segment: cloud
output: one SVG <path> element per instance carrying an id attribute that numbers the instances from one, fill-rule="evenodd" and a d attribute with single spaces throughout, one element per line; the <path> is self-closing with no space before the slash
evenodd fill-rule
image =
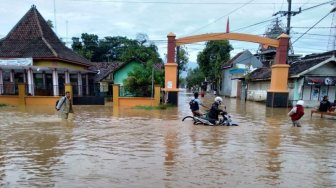
<path id="1" fill-rule="evenodd" d="M 266 1 L 253 1 L 249 4 L 245 5 L 243 4 L 249 1 L 235 1 L 227 2 L 214 0 L 206 4 L 202 1 L 171 1 L 155 0 L 151 3 L 140 0 L 133 0 L 140 3 L 133 3 L 118 1 L 86 0 L 55 0 L 56 6 L 56 19 L 57 33 L 59 37 L 66 38 L 70 41 L 70 37 L 80 37 L 81 33 L 87 33 L 96 34 L 101 38 L 107 36 L 125 36 L 129 38 L 135 38 L 137 33 L 146 33 L 150 39 L 154 40 L 158 47 L 163 59 L 167 50 L 166 37 L 169 32 L 174 32 L 178 38 L 198 34 L 218 32 L 225 32 L 227 17 L 230 17 L 230 30 L 233 31 L 236 29 L 273 18 L 272 14 L 280 10 L 287 10 L 287 1 L 272 0 Z M 49 0 L 0 0 L 0 37 L 4 37 L 7 34 L 29 9 L 34 3 L 44 18 L 54 21 L 54 10 L 53 1 Z M 326 5 L 311 9 L 292 17 L 291 22 L 293 35 L 291 35 L 292 39 L 298 38 L 304 32 L 309 28 L 296 28 L 294 27 L 303 26 L 310 27 L 330 11 L 332 7 L 331 5 Z M 329 39 L 330 29 L 313 29 L 308 33 L 315 34 L 322 34 L 327 36 L 318 36 L 306 35 L 294 44 L 294 50 L 299 53 L 316 52 L 321 52 L 321 48 L 327 50 L 326 44 Z M 261 35 L 264 33 L 271 22 L 268 22 L 241 30 L 237 32 Z M 230 41 L 235 49 L 232 53 L 236 53 L 240 50 L 247 49 L 258 50 L 258 44 L 244 42 Z M 299 0 L 292 3 L 292 10 L 297 10 L 301 6 L 305 8 L 314 6 L 322 2 L 316 1 Z M 191 61 L 196 61 L 197 53 L 202 50 L 203 46 L 199 44 L 189 44 L 188 47 Z M 330 15 L 325 19 L 318 26 L 330 27 L 332 22 L 332 15 Z M 284 25 L 286 25 L 286 17 L 280 17 Z M 223 4 L 211 4 L 211 2 L 220 2 Z M 319 50 L 305 48 L 308 46 Z M 198 2 L 203 2 L 203 4 L 194 4 Z M 317 41 L 326 41 L 324 44 Z M 177 4 L 173 2 L 182 3 L 186 4 Z"/>

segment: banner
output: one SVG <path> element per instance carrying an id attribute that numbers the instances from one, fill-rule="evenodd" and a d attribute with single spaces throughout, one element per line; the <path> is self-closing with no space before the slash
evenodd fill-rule
<path id="1" fill-rule="evenodd" d="M 33 64 L 33 59 L 31 58 L 7 58 L 5 59 L 0 59 L 0 66 L 32 66 Z"/>
<path id="2" fill-rule="evenodd" d="M 305 84 L 312 85 L 331 86 L 335 86 L 336 84 L 336 77 L 334 76 L 328 76 L 326 77 L 305 77 Z"/>

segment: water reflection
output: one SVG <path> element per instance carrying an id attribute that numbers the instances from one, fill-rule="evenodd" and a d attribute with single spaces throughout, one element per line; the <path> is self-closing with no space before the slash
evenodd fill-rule
<path id="1" fill-rule="evenodd" d="M 193 93 L 181 92 L 179 96 L 179 107 L 165 110 L 144 110 L 125 108 L 117 110 L 109 106 L 74 106 L 75 115 L 67 121 L 61 121 L 52 107 L 10 107 L 0 108 L 0 187 L 275 187 L 336 187 L 335 119 L 329 118 L 310 117 L 309 109 L 306 109 L 306 115 L 302 118 L 302 128 L 293 127 L 287 115 L 288 109 L 267 108 L 264 104 L 225 98 L 224 103 L 232 117 L 240 126 L 234 127 L 195 126 L 189 121 L 181 122 L 182 117 L 190 114 L 188 102 Z M 203 101 L 209 107 L 213 101 L 214 96 L 207 94 Z"/>

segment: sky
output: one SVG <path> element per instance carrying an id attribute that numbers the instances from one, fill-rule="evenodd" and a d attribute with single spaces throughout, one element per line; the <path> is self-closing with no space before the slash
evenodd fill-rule
<path id="1" fill-rule="evenodd" d="M 70 47 L 72 37 L 80 37 L 82 33 L 96 34 L 101 38 L 108 36 L 125 36 L 131 39 L 135 39 L 138 33 L 145 33 L 158 46 L 161 57 L 165 60 L 165 55 L 167 51 L 167 34 L 171 32 L 175 33 L 177 38 L 208 33 L 225 32 L 228 18 L 230 25 L 230 32 L 252 34 L 262 36 L 274 20 L 278 17 L 284 27 L 287 25 L 287 17 L 278 15 L 272 16 L 279 11 L 288 11 L 288 0 L 164 0 L 0 0 L 0 38 L 5 37 L 8 33 L 30 8 L 34 4 L 45 20 L 51 20 L 55 26 L 54 30 L 58 36 L 67 42 Z M 291 37 L 295 54 L 321 53 L 332 49 L 336 30 L 336 17 L 332 23 L 334 13 L 329 13 L 334 7 L 330 0 L 292 0 L 292 11 L 298 11 L 300 7 L 302 11 L 291 19 Z M 254 54 L 258 49 L 258 44 L 240 41 L 229 41 L 234 49 L 231 53 L 231 57 L 244 50 L 249 50 Z M 190 62 L 189 67 L 194 67 L 196 64 L 197 54 L 203 50 L 205 42 L 190 44 L 185 46 L 189 55 Z M 327 2 L 331 2 L 324 5 L 317 5 Z"/>

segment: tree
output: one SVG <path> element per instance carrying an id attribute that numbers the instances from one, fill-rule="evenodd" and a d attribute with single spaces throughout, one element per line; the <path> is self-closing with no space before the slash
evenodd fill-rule
<path id="1" fill-rule="evenodd" d="M 53 29 L 54 27 L 53 22 L 52 21 L 48 19 L 47 22 L 48 26 Z"/>
<path id="2" fill-rule="evenodd" d="M 193 69 L 189 69 L 187 75 L 186 80 L 187 88 L 195 87 L 199 87 L 201 86 L 203 81 L 204 81 L 205 77 L 203 73 L 200 69 L 200 68 L 196 67 L 198 68 Z"/>
<path id="3" fill-rule="evenodd" d="M 154 84 L 158 84 L 162 87 L 164 84 L 164 74 L 163 70 L 156 68 L 159 64 L 156 64 L 152 61 L 148 61 L 148 62 L 140 66 L 136 67 L 133 71 L 128 74 L 128 78 L 123 82 L 125 90 L 135 95 L 136 96 L 146 97 L 150 97 L 152 89 L 151 86 L 152 82 L 152 78 L 153 78 Z"/>
<path id="4" fill-rule="evenodd" d="M 189 61 L 189 54 L 187 53 L 187 49 L 181 46 L 177 55 L 178 55 L 179 62 L 177 62 L 178 66 L 178 71 L 180 76 L 184 70 L 185 72 L 187 68 L 187 64 Z"/>
<path id="5" fill-rule="evenodd" d="M 143 62 L 146 62 L 150 60 L 159 63 L 163 62 L 159 55 L 158 50 L 155 44 L 150 42 L 147 35 L 141 33 L 137 35 L 137 40 L 129 39 L 126 37 L 117 36 L 113 37 L 107 36 L 102 39 L 98 39 L 98 35 L 83 33 L 81 39 L 74 37 L 71 39 L 73 40 L 72 49 L 79 54 L 90 60 L 95 62 L 114 61 L 127 61 L 131 59 L 137 59 Z"/>
<path id="6" fill-rule="evenodd" d="M 220 41 L 210 41 L 206 42 L 206 46 L 204 50 L 198 54 L 197 59 L 197 61 L 201 71 L 203 72 L 206 78 L 210 81 L 216 83 L 214 84 L 219 83 L 222 77 L 221 71 L 222 71 L 221 67 L 223 63 L 229 60 L 230 58 L 230 51 L 234 49 L 232 47 L 227 40 L 222 40 Z"/>

